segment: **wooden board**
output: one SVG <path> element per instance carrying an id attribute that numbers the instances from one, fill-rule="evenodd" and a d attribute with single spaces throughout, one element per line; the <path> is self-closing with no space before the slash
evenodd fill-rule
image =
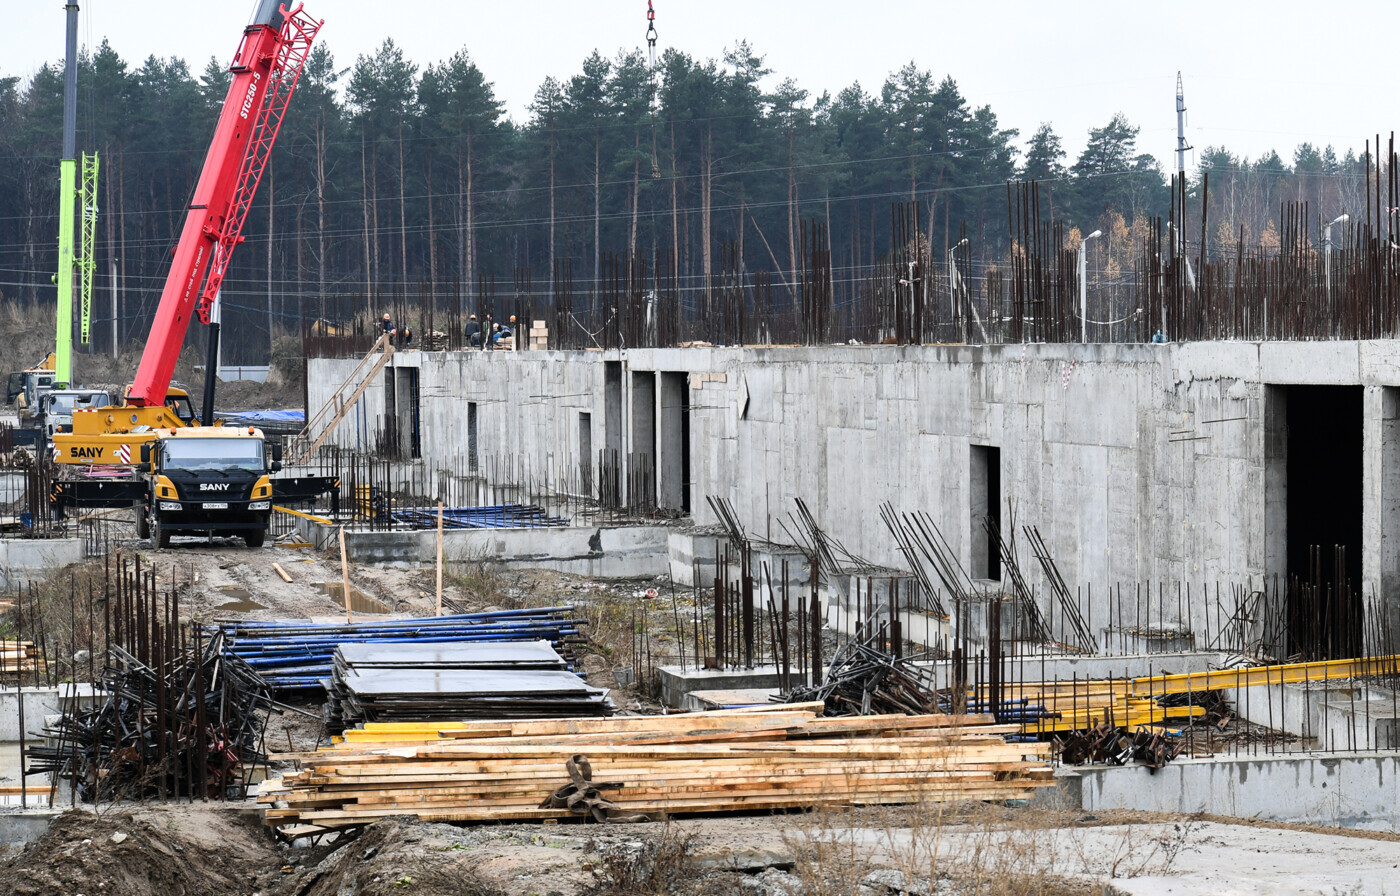
<path id="1" fill-rule="evenodd" d="M 353 731 L 336 747 L 298 756 L 304 769 L 261 785 L 259 798 L 267 825 L 290 829 L 335 829 L 402 814 L 444 821 L 526 820 L 570 817 L 568 809 L 540 809 L 541 802 L 569 780 L 564 764 L 577 753 L 589 757 L 595 787 L 624 814 L 750 811 L 830 805 L 858 805 L 1027 798 L 1037 787 L 1053 785 L 1046 744 L 1007 743 L 1004 736 L 1019 731 L 1018 725 L 994 725 L 990 716 L 902 715 L 841 718 L 819 717 L 816 706 L 774 706 L 640 718 L 370 725 Z"/>

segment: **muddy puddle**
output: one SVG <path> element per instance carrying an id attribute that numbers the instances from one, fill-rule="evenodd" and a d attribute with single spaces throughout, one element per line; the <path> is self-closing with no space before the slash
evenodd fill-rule
<path id="1" fill-rule="evenodd" d="M 350 609 L 354 613 L 381 615 L 392 614 L 392 609 L 377 599 L 365 593 L 353 584 L 350 585 L 351 605 Z M 320 582 L 315 584 L 322 592 L 328 595 L 341 607 L 345 606 L 342 586 L 342 582 Z"/>
<path id="2" fill-rule="evenodd" d="M 250 590 L 235 586 L 221 586 L 216 589 L 228 597 L 229 601 L 215 607 L 217 612 L 252 612 L 266 609 L 265 606 L 253 600 Z"/>

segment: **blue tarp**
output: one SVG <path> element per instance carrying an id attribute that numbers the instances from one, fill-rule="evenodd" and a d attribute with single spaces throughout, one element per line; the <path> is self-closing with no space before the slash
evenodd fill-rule
<path id="1" fill-rule="evenodd" d="M 250 411 L 229 411 L 223 412 L 219 415 L 227 422 L 244 422 L 256 424 L 261 422 L 274 423 L 286 423 L 305 424 L 305 413 L 301 410 L 252 410 Z"/>

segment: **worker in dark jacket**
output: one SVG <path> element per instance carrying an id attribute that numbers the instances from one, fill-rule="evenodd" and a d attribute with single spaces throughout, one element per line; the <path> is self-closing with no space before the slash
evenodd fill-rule
<path id="1" fill-rule="evenodd" d="M 464 329 L 464 341 L 467 346 L 472 347 L 480 347 L 482 342 L 481 338 L 482 328 L 475 314 L 470 314 L 469 320 Z"/>

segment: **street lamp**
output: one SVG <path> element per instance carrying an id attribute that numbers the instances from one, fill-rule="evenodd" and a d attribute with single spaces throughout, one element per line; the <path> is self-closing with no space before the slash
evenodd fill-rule
<path id="1" fill-rule="evenodd" d="M 1101 230 L 1096 230 L 1081 240 L 1078 253 L 1081 323 L 1081 343 L 1087 343 L 1087 260 L 1086 245 L 1088 241 L 1102 236 Z"/>
<path id="2" fill-rule="evenodd" d="M 920 278 L 916 273 L 918 265 L 918 261 L 908 261 L 909 272 L 908 277 L 899 279 L 899 285 L 908 287 L 908 295 L 906 308 L 901 310 L 899 316 L 912 322 L 915 302 L 915 294 L 916 284 Z"/>
<path id="3" fill-rule="evenodd" d="M 1349 218 L 1348 213 L 1343 213 L 1324 226 L 1323 233 L 1324 257 L 1324 273 L 1325 287 L 1327 299 L 1330 305 L 1331 297 L 1330 260 L 1332 249 L 1331 231 L 1334 225 L 1346 222 Z"/>
<path id="4" fill-rule="evenodd" d="M 958 249 L 968 244 L 969 238 L 964 238 L 948 250 L 947 257 L 950 269 L 950 313 L 955 321 L 957 317 L 956 306 L 960 279 L 956 265 L 955 254 Z"/>

